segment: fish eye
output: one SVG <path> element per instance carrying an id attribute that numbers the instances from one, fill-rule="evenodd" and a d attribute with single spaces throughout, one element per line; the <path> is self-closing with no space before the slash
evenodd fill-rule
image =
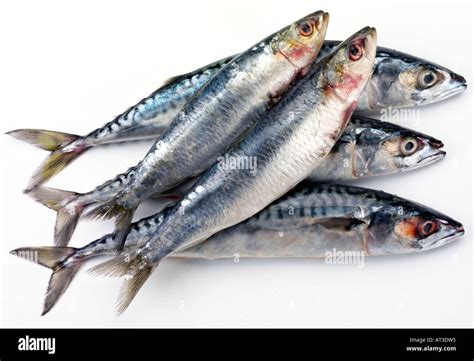
<path id="1" fill-rule="evenodd" d="M 438 78 L 437 74 L 432 70 L 428 69 L 421 72 L 418 76 L 417 83 L 418 81 L 418 86 L 423 89 L 424 89 L 428 88 L 432 86 L 437 82 Z"/>
<path id="2" fill-rule="evenodd" d="M 403 139 L 401 143 L 400 144 L 400 150 L 402 154 L 406 156 L 411 155 L 418 149 L 418 142 L 416 138 L 410 137 L 409 138 Z"/>
<path id="3" fill-rule="evenodd" d="M 438 227 L 436 222 L 431 220 L 430 221 L 426 221 L 421 223 L 419 226 L 419 227 L 418 231 L 421 236 L 426 237 L 432 234 L 436 231 Z"/>
<path id="4" fill-rule="evenodd" d="M 360 59 L 361 58 L 363 54 L 363 50 L 361 45 L 360 44 L 352 43 L 349 47 L 348 51 L 349 55 L 349 57 L 352 61 L 356 61 Z"/>
<path id="5" fill-rule="evenodd" d="M 302 36 L 307 37 L 311 36 L 313 34 L 314 30 L 313 24 L 309 21 L 305 21 L 301 23 L 298 28 L 299 30 L 299 32 Z"/>

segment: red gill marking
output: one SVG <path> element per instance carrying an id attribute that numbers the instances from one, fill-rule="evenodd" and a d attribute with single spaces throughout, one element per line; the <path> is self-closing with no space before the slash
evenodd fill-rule
<path id="1" fill-rule="evenodd" d="M 296 43 L 291 46 L 290 50 L 282 51 L 284 50 L 278 50 L 278 52 L 282 54 L 285 58 L 295 66 L 294 61 L 300 60 L 304 57 L 309 54 L 311 58 L 315 58 L 317 54 L 314 50 L 307 46 L 300 43 Z"/>
<path id="2" fill-rule="evenodd" d="M 349 104 L 343 112 L 343 114 L 342 118 L 345 123 L 347 123 L 351 117 L 357 106 L 357 101 L 353 101 L 353 102 Z"/>

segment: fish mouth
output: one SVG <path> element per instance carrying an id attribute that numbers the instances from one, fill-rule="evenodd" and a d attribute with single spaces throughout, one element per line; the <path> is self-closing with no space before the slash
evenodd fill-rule
<path id="1" fill-rule="evenodd" d="M 446 156 L 446 152 L 442 150 L 438 150 L 437 152 L 421 159 L 416 162 L 412 169 L 414 169 L 428 165 L 442 159 Z"/>
<path id="2" fill-rule="evenodd" d="M 465 231 L 463 226 L 462 225 L 460 226 L 455 228 L 452 233 L 449 234 L 437 240 L 428 246 L 426 246 L 427 249 L 431 249 L 439 247 L 447 244 L 464 235 Z"/>
<path id="3" fill-rule="evenodd" d="M 467 84 L 463 83 L 465 84 L 461 84 L 456 87 L 452 89 L 450 89 L 440 93 L 434 97 L 433 96 L 433 101 L 437 101 L 445 99 L 453 96 L 462 92 L 466 90 L 467 86 Z"/>
<path id="4" fill-rule="evenodd" d="M 460 225 L 454 227 L 451 233 L 448 234 L 436 240 L 432 243 L 424 246 L 422 246 L 422 250 L 428 250 L 440 247 L 449 243 L 464 235 L 465 231 L 465 230 L 462 224 L 458 224 Z"/>

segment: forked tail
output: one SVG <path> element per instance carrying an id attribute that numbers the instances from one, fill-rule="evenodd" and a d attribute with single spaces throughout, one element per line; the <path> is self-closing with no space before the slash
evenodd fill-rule
<path id="1" fill-rule="evenodd" d="M 54 241 L 56 246 L 64 247 L 68 244 L 73 234 L 84 208 L 83 204 L 77 200 L 80 194 L 78 193 L 61 190 L 45 187 L 38 187 L 28 193 L 30 195 L 37 201 L 47 207 L 56 211 L 57 215 L 54 233 Z"/>
<path id="2" fill-rule="evenodd" d="M 24 259 L 26 259 L 51 269 L 53 272 L 50 278 L 46 293 L 42 315 L 44 315 L 50 311 L 67 289 L 80 267 L 83 261 L 71 258 L 77 253 L 77 248 L 67 247 L 25 247 L 13 250 L 10 253 Z"/>
<path id="3" fill-rule="evenodd" d="M 44 150 L 52 152 L 43 162 L 33 175 L 28 187 L 25 191 L 28 192 L 42 184 L 63 170 L 69 164 L 80 155 L 89 148 L 83 140 L 83 138 L 77 135 L 38 129 L 19 129 L 5 133 L 17 139 L 24 141 Z"/>

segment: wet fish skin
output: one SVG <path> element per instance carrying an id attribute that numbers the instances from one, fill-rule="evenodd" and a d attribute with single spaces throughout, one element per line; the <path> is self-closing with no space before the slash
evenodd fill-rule
<path id="1" fill-rule="evenodd" d="M 255 173 L 250 170 L 231 169 L 220 163 L 215 164 L 200 180 L 180 203 L 164 212 L 164 219 L 152 238 L 131 257 L 122 255 L 94 268 L 95 272 L 121 274 L 127 277 L 117 307 L 119 313 L 123 312 L 162 259 L 176 250 L 203 241 L 219 231 L 232 226 L 250 217 L 284 194 L 309 175 L 312 170 L 328 153 L 339 137 L 354 111 L 359 96 L 372 72 L 376 48 L 376 30 L 367 26 L 344 42 L 329 56 L 311 67 L 306 75 L 260 121 L 249 135 L 242 140 L 240 144 L 227 153 L 226 157 L 238 159 L 252 157 L 259 160 L 258 168 Z"/>
<path id="2" fill-rule="evenodd" d="M 172 78 L 164 85 L 117 117 L 112 121 L 84 136 L 70 134 L 38 129 L 19 129 L 7 133 L 16 138 L 52 152 L 35 173 L 27 189 L 32 190 L 59 172 L 89 148 L 111 143 L 142 139 L 155 139 L 162 133 L 186 102 L 190 98 L 221 69 L 237 55 L 233 55 L 191 72 Z M 466 80 L 461 76 L 444 67 L 411 55 L 387 48 L 378 47 L 373 75 L 357 106 L 358 111 L 375 111 L 384 109 L 414 106 L 438 102 L 466 90 Z M 341 41 L 328 41 L 324 42 L 318 57 L 319 59 L 328 54 Z M 433 76 L 433 83 L 425 83 L 423 76 Z"/>
<path id="3" fill-rule="evenodd" d="M 207 83 L 210 78 L 227 64 L 233 57 L 229 57 L 215 62 L 198 69 L 192 72 L 174 77 L 166 81 L 164 85 L 117 117 L 112 121 L 85 136 L 85 141 L 88 147 L 104 144 L 114 143 L 118 141 L 125 141 L 145 139 L 154 139 L 156 134 L 161 134 L 168 126 L 170 122 L 188 100 L 200 89 Z"/>
<path id="4" fill-rule="evenodd" d="M 424 206 L 384 192 L 358 187 L 304 181 L 284 196 L 250 218 L 230 228 L 222 230 L 203 242 L 174 252 L 170 257 L 208 259 L 244 257 L 325 257 L 327 252 L 337 251 L 362 252 L 369 256 L 418 252 L 432 249 L 449 243 L 461 236 L 464 232 L 462 224 L 439 212 Z M 80 248 L 64 247 L 24 247 L 11 251 L 14 255 L 37 262 L 53 270 L 45 301 L 43 314 L 48 313 L 66 290 L 75 275 L 86 261 L 101 256 L 115 256 L 117 246 L 113 234 L 109 234 Z M 134 223 L 125 243 L 125 252 L 132 255 L 137 248 L 144 246 L 163 221 L 165 217 L 151 216 Z M 423 234 L 424 225 L 434 221 L 435 227 L 430 234 Z"/>
<path id="5" fill-rule="evenodd" d="M 358 115 L 354 115 L 340 138 L 330 153 L 308 178 L 315 181 L 324 182 L 357 179 L 365 177 L 385 175 L 420 168 L 444 158 L 446 154 L 442 149 L 443 143 L 439 140 L 425 134 L 390 123 Z"/>

